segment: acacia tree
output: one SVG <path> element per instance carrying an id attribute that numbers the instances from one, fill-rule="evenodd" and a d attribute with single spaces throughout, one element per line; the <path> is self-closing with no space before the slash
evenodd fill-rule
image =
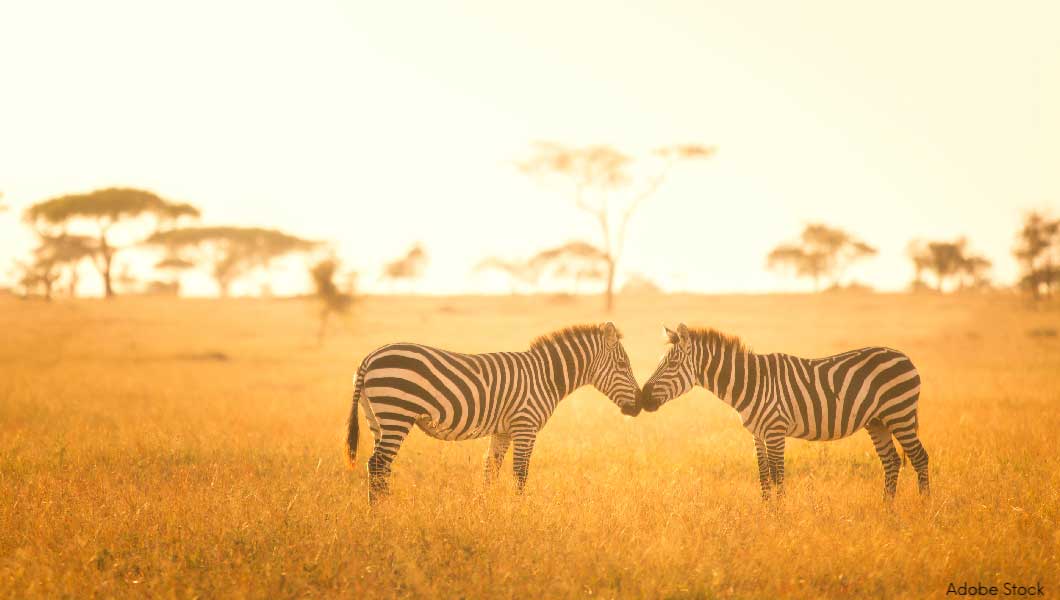
<path id="1" fill-rule="evenodd" d="M 40 244 L 33 251 L 31 262 L 20 265 L 22 273 L 20 281 L 27 295 L 36 291 L 40 293 L 48 300 L 52 298 L 54 285 L 61 278 L 64 268 L 69 275 L 71 296 L 76 286 L 76 269 L 81 262 L 96 252 L 95 240 L 86 236 L 63 234 L 53 236 L 41 236 Z"/>
<path id="2" fill-rule="evenodd" d="M 958 268 L 958 289 L 961 290 L 967 289 L 980 290 L 987 288 L 990 284 L 987 274 L 992 266 L 992 262 L 988 259 L 979 255 L 963 255 Z"/>
<path id="3" fill-rule="evenodd" d="M 422 245 L 417 243 L 402 257 L 385 264 L 380 278 L 394 282 L 405 280 L 410 281 L 417 279 L 423 275 L 427 262 L 427 255 Z"/>
<path id="4" fill-rule="evenodd" d="M 207 226 L 183 228 L 157 232 L 147 239 L 145 243 L 166 248 L 170 257 L 178 258 L 207 266 L 216 282 L 221 296 L 228 296 L 231 285 L 234 281 L 256 270 L 261 270 L 268 274 L 275 260 L 286 255 L 310 250 L 318 246 L 318 242 L 303 239 L 277 230 L 252 227 Z"/>
<path id="5" fill-rule="evenodd" d="M 648 277 L 642 274 L 636 273 L 628 278 L 622 288 L 621 294 L 658 294 L 663 292 L 662 288 L 654 281 Z"/>
<path id="6" fill-rule="evenodd" d="M 522 260 L 508 260 L 497 257 L 487 257 L 474 266 L 473 271 L 478 272 L 494 271 L 502 273 L 508 277 L 512 294 L 516 293 L 520 285 L 531 287 L 536 287 L 540 274 L 529 265 L 528 261 Z"/>
<path id="7" fill-rule="evenodd" d="M 476 271 L 496 271 L 506 274 L 510 279 L 514 294 L 517 282 L 534 288 L 540 287 L 542 278 L 562 279 L 572 282 L 575 293 L 583 281 L 591 281 L 604 282 L 606 275 L 606 256 L 602 250 L 591 244 L 576 240 L 540 251 L 528 259 L 510 261 L 492 257 L 483 260 L 475 267 Z"/>
<path id="8" fill-rule="evenodd" d="M 968 250 L 966 239 L 962 237 L 954 241 L 922 241 L 916 240 L 910 243 L 908 251 L 909 256 L 918 272 L 923 271 L 933 272 L 937 291 L 943 291 L 948 281 L 955 280 L 957 289 L 962 289 L 968 285 L 982 287 L 988 284 L 985 275 L 991 264 L 989 260 Z"/>
<path id="9" fill-rule="evenodd" d="M 321 304 L 320 321 L 317 337 L 317 344 L 321 345 L 326 334 L 329 318 L 332 314 L 341 315 L 348 313 L 353 302 L 352 281 L 347 289 L 343 290 L 335 280 L 340 267 L 340 262 L 332 253 L 309 268 L 309 273 L 314 286 L 314 295 Z"/>
<path id="10" fill-rule="evenodd" d="M 605 283 L 605 307 L 608 312 L 613 309 L 615 276 L 623 254 L 629 223 L 641 204 L 656 193 L 675 165 L 680 161 L 710 157 L 715 152 L 714 148 L 691 144 L 662 147 L 651 152 L 656 164 L 652 174 L 643 181 L 637 182 L 631 173 L 634 159 L 608 146 L 573 147 L 555 143 L 540 143 L 535 146 L 533 156 L 516 164 L 524 174 L 535 176 L 558 176 L 569 182 L 573 188 L 573 198 L 576 206 L 590 215 L 598 226 L 601 239 L 600 249 L 604 255 Z"/>
<path id="11" fill-rule="evenodd" d="M 906 247 L 906 254 L 913 264 L 914 268 L 914 276 L 910 286 L 913 291 L 922 291 L 930 289 L 928 284 L 924 281 L 924 273 L 930 270 L 931 266 L 931 257 L 924 249 L 926 244 L 920 240 L 911 240 Z"/>
<path id="12" fill-rule="evenodd" d="M 1060 219 L 1051 219 L 1038 212 L 1032 212 L 1025 217 L 1014 252 L 1022 267 L 1021 286 L 1032 294 L 1035 299 L 1052 296 L 1054 287 L 1060 283 Z"/>
<path id="13" fill-rule="evenodd" d="M 529 266 L 541 275 L 546 275 L 556 278 L 572 281 L 572 291 L 577 292 L 581 281 L 605 282 L 609 265 L 606 253 L 592 244 L 581 241 L 572 241 L 556 247 L 542 250 L 528 261 Z"/>
<path id="14" fill-rule="evenodd" d="M 804 229 L 798 242 L 780 244 L 771 251 L 767 257 L 767 268 L 793 271 L 797 277 L 808 277 L 812 279 L 815 291 L 819 291 L 822 278 L 831 278 L 833 286 L 839 287 L 842 276 L 848 266 L 854 262 L 875 255 L 878 251 L 871 246 L 842 230 L 821 224 L 808 224 Z"/>
<path id="15" fill-rule="evenodd" d="M 162 284 L 172 294 L 179 296 L 181 291 L 181 274 L 195 268 L 195 263 L 177 256 L 168 256 L 154 264 L 154 269 L 168 274 L 167 278 Z"/>
<path id="16" fill-rule="evenodd" d="M 190 204 L 171 202 L 163 199 L 152 192 L 129 188 L 107 188 L 84 194 L 75 194 L 62 196 L 43 201 L 29 207 L 24 214 L 25 220 L 42 236 L 57 229 L 62 234 L 69 228 L 87 227 L 96 239 L 96 249 L 93 256 L 95 265 L 103 280 L 105 296 L 109 298 L 114 296 L 112 269 L 116 255 L 125 246 L 116 246 L 110 237 L 115 229 L 151 225 L 157 230 L 183 217 L 199 217 L 199 210 Z"/>

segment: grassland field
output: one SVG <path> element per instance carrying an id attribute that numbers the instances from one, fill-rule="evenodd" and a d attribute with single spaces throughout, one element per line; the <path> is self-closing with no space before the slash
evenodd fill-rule
<path id="1" fill-rule="evenodd" d="M 599 298 L 479 297 L 366 297 L 320 346 L 316 342 L 317 306 L 306 300 L 122 298 L 45 303 L 0 297 L 0 597 L 169 597 L 504 598 L 609 597 L 834 598 L 945 598 L 949 583 L 1042 583 L 1048 597 L 1060 595 L 1060 474 L 1057 443 L 1060 424 L 1060 310 L 1029 307 L 1015 296 L 851 295 L 621 297 L 613 315 L 602 315 Z M 372 437 L 362 423 L 357 468 L 348 467 L 343 446 L 353 375 L 364 354 L 389 341 L 417 341 L 468 352 L 525 349 L 533 337 L 566 325 L 611 319 L 622 330 L 636 375 L 643 383 L 663 351 L 662 324 L 710 325 L 739 335 L 757 351 L 819 356 L 866 345 L 887 345 L 906 351 L 922 371 L 921 436 L 931 457 L 932 498 L 920 499 L 911 467 L 904 468 L 892 507 L 882 502 L 882 469 L 866 433 L 830 443 L 788 441 L 787 495 L 781 502 L 761 503 L 752 441 L 732 410 L 702 390 L 635 418 L 624 417 L 603 395 L 585 388 L 563 402 L 538 439 L 525 496 L 514 495 L 509 453 L 499 484 L 487 489 L 481 479 L 487 439 L 446 444 L 415 430 L 395 461 L 391 498 L 369 512 L 365 465 Z"/>

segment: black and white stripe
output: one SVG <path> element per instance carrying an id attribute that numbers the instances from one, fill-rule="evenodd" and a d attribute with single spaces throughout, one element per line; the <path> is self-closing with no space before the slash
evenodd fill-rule
<path id="1" fill-rule="evenodd" d="M 536 436 L 562 399 L 583 385 L 592 385 L 607 396 L 627 414 L 636 415 L 638 388 L 617 330 L 612 323 L 572 327 L 538 338 L 527 351 L 480 354 L 462 354 L 418 344 L 398 343 L 379 348 L 364 359 L 357 373 L 347 441 L 348 457 L 353 461 L 358 435 L 357 406 L 360 401 L 375 439 L 375 449 L 369 460 L 370 500 L 387 491 L 392 461 L 414 425 L 434 438 L 451 441 L 493 436 L 486 458 L 487 479 L 494 479 L 509 445 L 514 446 L 513 463 L 518 489 L 523 489 Z"/>
<path id="2" fill-rule="evenodd" d="M 901 461 L 892 441 L 893 434 L 917 472 L 920 491 L 925 495 L 929 490 L 927 454 L 917 435 L 920 379 L 917 369 L 905 354 L 885 347 L 869 347 L 823 358 L 809 359 L 783 354 L 756 355 L 737 339 L 709 329 L 690 330 L 682 323 L 676 332 L 666 329 L 672 346 L 642 391 L 641 406 L 649 412 L 700 384 L 738 411 L 745 427 L 754 435 L 763 497 L 769 497 L 770 481 L 781 492 L 784 473 L 784 450 L 786 437 L 811 440 L 838 440 L 865 428 L 871 437 L 885 471 L 885 494 L 889 497 L 895 493 Z"/>

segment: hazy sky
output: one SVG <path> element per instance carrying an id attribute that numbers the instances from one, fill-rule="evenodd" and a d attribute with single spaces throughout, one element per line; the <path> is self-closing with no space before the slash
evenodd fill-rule
<path id="1" fill-rule="evenodd" d="M 995 263 L 995 277 L 1010 282 L 1017 272 L 1010 250 L 1023 211 L 1060 208 L 1060 3 L 866 2 L 730 3 L 491 3 L 34 1 L 0 3 L 0 189 L 15 210 L 0 214 L 0 271 L 33 243 L 17 219 L 25 205 L 56 195 L 114 185 L 138 186 L 203 207 L 205 222 L 277 226 L 306 237 L 332 240 L 370 289 L 382 263 L 420 241 L 432 257 L 422 289 L 438 292 L 472 290 L 491 284 L 469 271 L 487 253 L 516 258 L 570 238 L 595 236 L 592 222 L 557 189 L 529 180 L 511 166 L 536 140 L 612 144 L 633 154 L 670 142 L 696 142 L 718 146 L 715 159 L 679 168 L 633 222 L 627 250 L 627 270 L 646 273 L 673 289 L 744 291 L 804 289 L 805 285 L 764 270 L 764 256 L 775 243 L 795 236 L 807 221 L 822 221 L 851 230 L 879 248 L 880 255 L 850 271 L 853 278 L 890 290 L 911 279 L 904 248 L 909 239 L 965 236 Z"/>

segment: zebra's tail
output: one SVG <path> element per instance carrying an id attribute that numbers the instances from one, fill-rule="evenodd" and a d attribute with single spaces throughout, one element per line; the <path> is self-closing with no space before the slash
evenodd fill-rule
<path id="1" fill-rule="evenodd" d="M 365 372 L 368 361 L 366 359 L 361 365 L 357 373 L 352 399 L 352 406 L 348 421 L 348 430 L 346 444 L 347 456 L 351 467 L 354 466 L 359 432 L 359 424 L 357 416 L 358 405 L 362 391 Z"/>

